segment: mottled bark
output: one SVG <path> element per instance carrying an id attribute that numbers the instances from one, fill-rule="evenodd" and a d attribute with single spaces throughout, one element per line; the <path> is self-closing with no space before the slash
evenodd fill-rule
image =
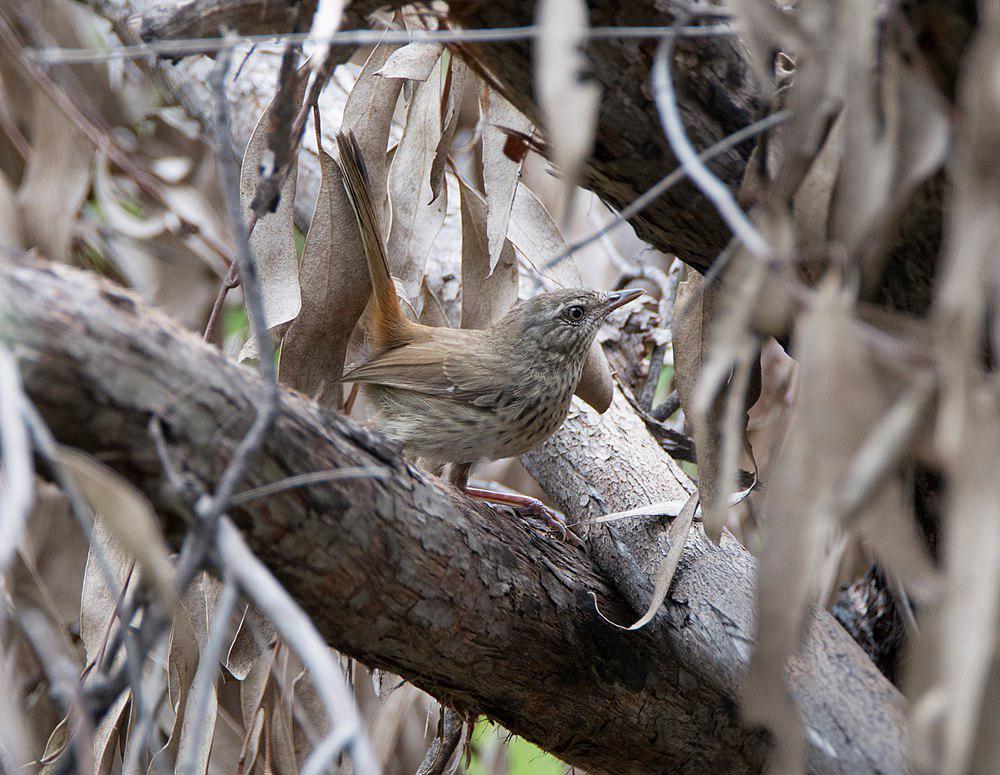
<path id="1" fill-rule="evenodd" d="M 380 437 L 288 390 L 275 429 L 242 485 L 247 488 L 306 471 L 371 465 L 381 476 L 297 489 L 247 503 L 232 513 L 251 545 L 314 619 L 331 644 L 368 665 L 393 671 L 448 703 L 488 715 L 575 765 L 594 772 L 708 771 L 749 772 L 761 769 L 765 749 L 762 736 L 740 726 L 735 707 L 738 674 L 749 648 L 753 561 L 734 541 L 717 548 L 694 530 L 666 609 L 645 632 L 625 633 L 608 626 L 593 612 L 592 593 L 604 613 L 621 622 L 635 616 L 581 550 L 539 534 L 510 513 L 478 505 L 410 466 Z M 252 403 L 260 388 L 257 378 L 131 295 L 86 273 L 45 264 L 0 262 L 0 297 L 6 301 L 4 329 L 22 368 L 27 391 L 62 442 L 89 450 L 123 472 L 153 500 L 174 540 L 184 526 L 171 506 L 147 430 L 150 417 L 161 417 L 175 458 L 187 473 L 210 489 L 252 417 Z M 904 770 L 902 700 L 828 615 L 816 613 L 804 656 L 791 666 L 790 677 L 810 730 L 815 771 Z M 578 412 L 546 449 L 532 456 L 532 468 L 572 514 L 581 513 L 580 493 L 609 508 L 682 496 L 684 479 L 619 400 L 605 418 Z M 593 552 L 633 607 L 644 605 L 649 593 L 648 571 L 664 545 L 655 523 L 626 524 L 592 537 Z"/>

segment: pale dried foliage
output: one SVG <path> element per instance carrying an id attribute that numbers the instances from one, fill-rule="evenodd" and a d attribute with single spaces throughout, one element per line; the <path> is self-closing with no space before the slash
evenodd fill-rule
<path id="1" fill-rule="evenodd" d="M 360 352 L 369 281 L 357 229 L 334 159 L 334 131 L 354 131 L 367 160 L 404 309 L 432 324 L 480 328 L 545 286 L 645 281 L 658 297 L 602 336 L 625 388 L 633 391 L 655 433 L 687 431 L 695 438 L 704 529 L 716 537 L 727 528 L 759 557 L 757 638 L 743 687 L 745 718 L 777 732 L 774 772 L 802 771 L 807 734 L 784 687 L 787 661 L 799 648 L 810 606 L 832 604 L 838 587 L 877 562 L 911 624 L 903 683 L 911 710 L 914 769 L 929 772 L 997 771 L 1000 680 L 1000 413 L 995 374 L 999 280 L 993 253 L 1000 237 L 1000 90 L 1000 10 L 987 9 L 960 76 L 957 105 L 950 107 L 927 74 L 900 18 L 859 0 L 778 9 L 763 0 L 734 0 L 735 22 L 775 107 L 793 109 L 745 180 L 743 200 L 767 254 L 733 240 L 718 278 L 665 272 L 670 263 L 622 231 L 541 272 L 598 223 L 596 198 L 579 187 L 595 135 L 600 89 L 582 78 L 587 17 L 582 1 L 541 1 L 535 59 L 538 101 L 546 126 L 537 128 L 452 51 L 427 42 L 360 50 L 333 71 L 274 211 L 256 221 L 251 238 L 282 383 L 343 409 L 342 367 Z M 309 676 L 270 622 L 242 600 L 226 615 L 226 587 L 205 572 L 177 599 L 174 566 L 151 506 L 135 487 L 97 460 L 65 448 L 58 459 L 91 512 L 83 530 L 64 493 L 41 479 L 6 584 L 0 627 L 0 745 L 4 766 L 57 771 L 69 752 L 99 771 L 171 771 L 180 757 L 200 772 L 295 772 L 331 725 Z M 204 132 L 163 94 L 156 72 L 129 61 L 37 72 L 20 49 L 1 45 L 0 56 L 0 247 L 89 267 L 138 290 L 184 325 L 201 331 L 235 254 Z M 947 171 L 946 234 L 934 310 L 925 320 L 910 319 L 871 305 L 898 222 L 915 191 L 943 169 Z M 414 772 L 438 729 L 438 702 L 392 676 L 368 673 L 344 659 L 372 746 L 386 772 Z M 318 44 L 306 77 L 278 83 L 278 53 L 238 48 L 228 77 L 235 110 L 253 110 L 252 133 L 236 138 L 242 158 L 241 194 L 247 219 L 259 177 L 271 166 L 269 100 L 278 89 L 293 88 L 296 110 L 336 49 Z M 33 0 L 0 21 L 35 44 L 84 45 L 111 35 L 100 17 L 67 0 Z M 942 471 L 948 486 L 935 559 L 915 518 L 912 480 L 918 464 Z M 124 612 L 138 599 L 169 613 L 170 632 L 144 660 L 130 651 Z M 134 675 L 93 726 L 79 710 L 81 689 L 123 660 L 134 660 Z M 605 352 L 596 344 L 577 394 L 598 409 L 608 408 L 615 387 Z M 240 360 L 256 357 L 235 291 L 213 336 Z M 225 644 L 204 708 L 193 700 L 196 674 L 215 629 Z M 672 387 L 650 361 L 672 365 L 682 411 L 663 421 L 647 416 Z M 310 33 L 319 40 L 338 28 L 345 3 L 320 0 Z M 546 138 L 557 179 L 544 162 L 509 139 L 533 133 Z M 434 29 L 438 17 L 407 9 L 395 21 L 409 29 Z M 524 473 L 501 463 L 483 474 L 525 490 Z M 647 618 L 656 613 L 680 557 L 672 554 Z M 695 509 L 693 500 L 672 509 L 682 539 Z M 205 74 L 211 65 L 197 56 L 188 72 Z M 246 101 L 247 78 L 266 99 Z M 480 750 L 502 772 L 504 756 Z"/>

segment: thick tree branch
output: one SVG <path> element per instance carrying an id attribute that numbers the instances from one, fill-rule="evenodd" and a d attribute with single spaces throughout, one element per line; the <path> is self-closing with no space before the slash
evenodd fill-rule
<path id="1" fill-rule="evenodd" d="M 641 633 L 622 633 L 603 622 L 594 611 L 591 592 L 604 612 L 622 622 L 634 616 L 581 551 L 538 534 L 511 514 L 477 505 L 407 464 L 377 436 L 288 390 L 275 428 L 240 488 L 247 489 L 307 471 L 363 466 L 383 468 L 385 477 L 318 484 L 248 501 L 231 513 L 251 545 L 314 620 L 332 645 L 374 667 L 389 669 L 460 709 L 484 713 L 587 771 L 759 770 L 766 752 L 762 736 L 739 725 L 735 703 L 740 670 L 749 649 L 753 562 L 733 541 L 716 548 L 694 529 L 666 609 Z M 255 377 L 127 293 L 84 273 L 47 264 L 0 262 L 0 298 L 5 298 L 5 330 L 23 372 L 26 391 L 63 442 L 91 451 L 118 468 L 151 497 L 175 540 L 184 528 L 167 494 L 147 427 L 151 416 L 159 416 L 176 459 L 208 490 L 215 484 L 252 417 L 253 399 L 264 389 Z M 902 700 L 831 618 L 821 611 L 812 621 L 806 654 L 790 667 L 790 680 L 809 728 L 814 772 L 904 770 Z M 679 491 L 683 479 L 620 400 L 604 418 L 581 413 L 531 462 L 545 486 L 578 514 L 581 487 L 595 504 L 660 500 Z M 664 548 L 658 525 L 638 522 L 593 536 L 594 554 L 636 608 L 649 598 L 648 566 Z"/>

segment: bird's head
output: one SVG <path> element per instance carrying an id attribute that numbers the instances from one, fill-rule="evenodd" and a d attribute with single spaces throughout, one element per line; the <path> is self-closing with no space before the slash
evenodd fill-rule
<path id="1" fill-rule="evenodd" d="M 542 293 L 520 304 L 495 325 L 509 331 L 519 331 L 521 337 L 541 350 L 583 357 L 597 333 L 602 323 L 609 313 L 641 296 L 644 291 L 637 289 L 608 292 L 580 289 L 567 289 Z"/>

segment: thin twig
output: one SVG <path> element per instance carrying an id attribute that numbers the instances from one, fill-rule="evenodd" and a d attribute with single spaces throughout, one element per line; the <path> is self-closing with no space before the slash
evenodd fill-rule
<path id="1" fill-rule="evenodd" d="M 689 170 L 683 163 L 638 197 L 602 227 L 568 246 L 564 252 L 551 259 L 540 270 L 546 272 L 580 250 L 608 234 L 635 216 L 671 188 L 689 177 Z M 787 119 L 792 113 L 788 110 L 782 110 L 759 120 L 719 140 L 697 155 L 697 161 L 706 162 L 779 124 Z"/>
<path id="2" fill-rule="evenodd" d="M 367 467 L 348 467 L 306 473 L 293 476 L 240 493 L 234 495 L 230 501 L 232 505 L 241 505 L 257 498 L 292 489 L 322 483 L 347 479 L 366 478 L 384 479 L 388 472 L 383 469 Z"/>
<path id="3" fill-rule="evenodd" d="M 658 47 L 653 64 L 653 78 L 654 96 L 666 136 L 674 153 L 692 181 L 715 205 L 720 215 L 732 231 L 753 255 L 762 259 L 768 257 L 771 252 L 767 242 L 739 206 L 729 188 L 718 179 L 698 157 L 683 127 L 670 72 L 670 63 L 675 37 L 663 39 Z"/>
<path id="4" fill-rule="evenodd" d="M 182 743 L 178 754 L 176 771 L 180 773 L 197 773 L 197 759 L 205 738 L 212 734 L 212 728 L 206 728 L 209 699 L 218 672 L 222 651 L 229 635 L 232 615 L 239 598 L 238 589 L 231 573 L 226 572 L 206 645 L 200 656 L 187 706 L 189 713 L 193 708 L 193 715 L 189 717 L 191 724 L 190 728 L 194 734 L 182 739 Z"/>
<path id="5" fill-rule="evenodd" d="M 243 592 L 275 626 L 284 640 L 296 653 L 309 673 L 323 704 L 331 725 L 330 733 L 313 751 L 302 770 L 303 775 L 316 775 L 325 769 L 333 759 L 345 746 L 349 746 L 355 772 L 367 775 L 379 772 L 379 767 L 364 733 L 360 716 L 342 674 L 330 650 L 307 615 L 248 547 L 237 529 L 227 517 L 219 520 L 216 538 L 215 555 L 220 567 L 230 574 Z"/>
<path id="6" fill-rule="evenodd" d="M 219 58 L 212 76 L 216 106 L 213 134 L 218 162 L 221 169 L 225 203 L 236 243 L 240 277 L 244 291 L 244 298 L 259 357 L 258 365 L 264 393 L 257 402 L 255 419 L 233 454 L 211 498 L 203 498 L 196 507 L 200 519 L 207 524 L 213 522 L 227 507 L 236 487 L 246 473 L 252 459 L 272 425 L 277 414 L 280 394 L 275 371 L 273 344 L 268 330 L 263 298 L 253 254 L 250 247 L 248 229 L 244 220 L 239 188 L 239 175 L 231 151 L 231 133 L 225 79 L 231 59 L 228 48 Z"/>
<path id="7" fill-rule="evenodd" d="M 249 35 L 214 38 L 163 40 L 138 45 L 103 48 L 81 48 L 47 47 L 27 50 L 34 60 L 43 65 L 83 64 L 116 59 L 135 59 L 154 55 L 174 58 L 225 51 L 246 44 L 262 47 L 268 45 L 281 46 L 291 43 L 305 43 L 309 38 L 309 32 Z M 323 38 L 322 42 L 335 46 L 365 46 L 379 44 L 403 45 L 414 42 L 432 42 L 445 44 L 517 42 L 536 38 L 540 32 L 535 25 L 497 29 L 385 30 L 341 30 Z M 730 24 L 685 27 L 648 26 L 591 27 L 585 35 L 591 40 L 617 40 L 686 37 L 727 37 L 737 34 Z"/>
<path id="8" fill-rule="evenodd" d="M 30 436 L 23 418 L 23 407 L 26 403 L 16 362 L 12 354 L 0 346 L 0 456 L 0 468 L 3 474 L 3 492 L 0 498 L 0 578 L 5 575 L 21 542 L 21 535 L 35 499 L 35 477 Z"/>

